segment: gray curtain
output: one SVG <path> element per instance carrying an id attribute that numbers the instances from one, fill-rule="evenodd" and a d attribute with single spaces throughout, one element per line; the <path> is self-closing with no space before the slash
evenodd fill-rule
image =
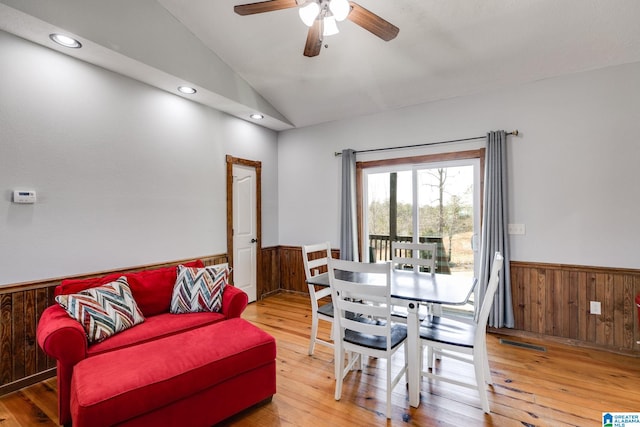
<path id="1" fill-rule="evenodd" d="M 495 252 L 499 251 L 504 257 L 504 264 L 500 277 L 500 281 L 488 323 L 493 327 L 514 327 L 514 320 L 510 279 L 510 264 L 509 237 L 507 231 L 508 222 L 507 185 L 507 148 L 506 133 L 502 131 L 492 131 L 487 134 L 482 232 L 479 289 L 479 302 L 483 299 L 487 286 Z"/>
<path id="2" fill-rule="evenodd" d="M 346 149 L 342 151 L 342 174 L 341 197 L 341 218 L 340 247 L 340 258 L 344 260 L 349 260 L 358 261 L 357 240 L 356 194 L 356 166 L 355 151 L 351 149 Z"/>

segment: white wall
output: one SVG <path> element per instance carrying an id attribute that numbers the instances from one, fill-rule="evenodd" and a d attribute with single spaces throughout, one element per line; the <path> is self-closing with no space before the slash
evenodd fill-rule
<path id="1" fill-rule="evenodd" d="M 339 202 L 340 160 L 332 154 L 345 148 L 363 149 L 414 144 L 484 135 L 489 130 L 520 130 L 522 136 L 510 138 L 509 155 L 510 181 L 509 208 L 510 222 L 526 224 L 526 236 L 511 236 L 512 260 L 630 268 L 640 268 L 640 191 L 638 187 L 640 179 L 640 62 L 536 82 L 499 91 L 430 103 L 382 114 L 282 132 L 279 136 L 278 164 L 280 245 L 296 245 L 329 239 L 334 247 L 339 247 Z M 461 150 L 482 146 L 477 143 L 461 143 L 444 148 L 392 151 L 375 157 L 398 157 L 447 150 Z M 357 160 L 370 160 L 375 156 L 363 154 Z"/>
<path id="2" fill-rule="evenodd" d="M 277 134 L 271 131 L 34 44 L 0 31 L 0 285 L 221 253 L 226 253 L 226 154 L 263 162 L 263 247 L 278 244 Z M 37 191 L 38 202 L 34 205 L 11 204 L 13 189 L 32 189 Z"/>
<path id="3" fill-rule="evenodd" d="M 556 78 L 495 92 L 446 100 L 381 114 L 277 133 L 0 32 L 0 285 L 226 252 L 225 203 L 225 154 L 263 162 L 263 247 L 329 240 L 338 248 L 340 160 L 332 154 L 345 148 L 362 149 L 437 141 L 480 135 L 492 129 L 521 130 L 521 136 L 511 139 L 509 163 L 511 177 L 509 222 L 526 223 L 527 235 L 511 237 L 513 260 L 619 267 L 640 268 L 638 253 L 640 200 L 638 164 L 640 157 L 640 67 L 638 63 Z M 32 188 L 38 192 L 37 205 L 11 204 L 11 190 Z M 384 156 L 404 156 L 442 151 L 442 147 L 389 152 Z M 481 143 L 454 144 L 451 149 L 460 150 L 478 147 Z M 358 155 L 359 160 L 379 159 L 379 155 Z"/>

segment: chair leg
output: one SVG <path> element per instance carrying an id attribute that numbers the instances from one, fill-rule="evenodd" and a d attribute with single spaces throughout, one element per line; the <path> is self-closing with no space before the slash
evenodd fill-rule
<path id="1" fill-rule="evenodd" d="M 442 316 L 442 308 L 440 304 L 430 303 L 426 305 L 427 309 L 427 320 L 431 323 L 436 316 Z M 427 346 L 427 368 L 431 370 L 434 366 L 434 362 L 435 358 L 440 359 L 440 353 L 434 353 L 432 346 Z"/>
<path id="2" fill-rule="evenodd" d="M 432 369 L 433 365 L 433 349 L 429 346 L 421 343 L 419 349 L 420 353 L 419 354 L 419 362 L 420 376 L 425 371 L 424 361 L 425 349 L 427 354 L 427 369 Z"/>
<path id="3" fill-rule="evenodd" d="M 419 361 L 420 365 L 419 365 L 421 377 L 424 370 L 424 354 L 426 349 L 427 357 L 427 369 L 431 371 L 434 367 L 434 358 L 436 353 L 430 345 L 421 344 L 420 347 Z"/>
<path id="4" fill-rule="evenodd" d="M 430 369 L 434 368 L 434 354 L 433 347 L 431 346 L 427 346 L 427 365 L 428 369 Z"/>
<path id="5" fill-rule="evenodd" d="M 386 415 L 387 419 L 391 419 L 391 406 L 392 378 L 391 367 L 392 369 L 391 357 L 387 358 L 386 375 L 386 383 L 387 381 L 386 388 Z M 405 349 L 406 352 L 406 346 Z"/>
<path id="6" fill-rule="evenodd" d="M 490 413 L 490 408 L 488 400 L 487 389 L 485 382 L 486 381 L 485 374 L 485 365 L 484 356 L 482 351 L 481 351 L 474 355 L 474 367 L 477 387 L 481 403 L 482 408 L 485 413 Z"/>
<path id="7" fill-rule="evenodd" d="M 309 355 L 313 355 L 317 336 L 318 324 L 318 318 L 315 312 L 314 312 L 312 316 L 312 321 L 310 337 L 310 341 L 308 353 Z"/>
<path id="8" fill-rule="evenodd" d="M 488 356 L 487 352 L 486 343 L 482 350 L 484 365 L 484 378 L 485 382 L 489 385 L 493 385 L 493 381 L 488 360 Z"/>
<path id="9" fill-rule="evenodd" d="M 438 316 L 438 317 L 442 316 L 442 306 L 439 304 L 431 304 L 430 309 L 430 313 L 434 316 Z"/>
<path id="10" fill-rule="evenodd" d="M 342 388 L 342 384 L 345 373 L 344 372 L 344 358 L 345 356 L 340 345 L 336 342 L 334 346 L 335 362 L 335 371 L 334 373 L 336 381 L 335 392 L 335 400 L 340 400 L 341 396 Z"/>
<path id="11" fill-rule="evenodd" d="M 350 366 L 349 372 L 350 371 L 356 370 L 363 371 L 365 367 L 364 355 L 361 353 L 354 352 L 350 352 L 349 355 L 348 362 L 348 366 Z M 356 364 L 359 360 L 359 364 L 357 366 Z"/>

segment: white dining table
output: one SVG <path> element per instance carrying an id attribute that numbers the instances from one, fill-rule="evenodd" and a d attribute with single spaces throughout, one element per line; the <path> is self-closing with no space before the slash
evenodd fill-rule
<path id="1" fill-rule="evenodd" d="M 433 303 L 451 305 L 462 305 L 467 302 L 473 290 L 477 280 L 473 277 L 441 274 L 435 274 L 393 269 L 391 276 L 391 293 L 392 305 L 407 307 L 407 361 L 408 367 L 407 378 L 409 393 L 409 402 L 412 407 L 418 407 L 420 402 L 420 394 L 421 366 L 419 358 L 421 353 L 419 309 L 420 305 Z M 371 283 L 371 278 L 367 279 L 367 273 L 350 273 L 342 271 L 336 271 L 336 277 L 340 279 L 366 282 Z M 330 287 L 328 273 L 323 273 L 310 278 L 307 282 L 314 285 Z"/>

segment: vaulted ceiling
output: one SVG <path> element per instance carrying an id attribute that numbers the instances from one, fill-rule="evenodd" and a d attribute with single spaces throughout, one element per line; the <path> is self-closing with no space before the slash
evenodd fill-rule
<path id="1" fill-rule="evenodd" d="M 310 58 L 302 56 L 308 29 L 301 21 L 295 8 L 247 16 L 234 14 L 233 6 L 251 1 L 233 0 L 56 0 L 0 0 L 0 29 L 172 92 L 179 83 L 193 84 L 199 91 L 192 99 L 246 120 L 251 112 L 262 112 L 266 118 L 258 124 L 276 130 L 283 130 L 385 111 L 437 100 L 487 91 L 560 75 L 640 61 L 640 0 L 357 0 L 359 4 L 400 28 L 398 36 L 387 43 L 348 20 L 338 23 L 340 34 L 325 37 L 320 55 Z M 47 35 L 53 30 L 64 31 L 80 38 L 84 46 L 71 52 L 53 45 Z"/>

